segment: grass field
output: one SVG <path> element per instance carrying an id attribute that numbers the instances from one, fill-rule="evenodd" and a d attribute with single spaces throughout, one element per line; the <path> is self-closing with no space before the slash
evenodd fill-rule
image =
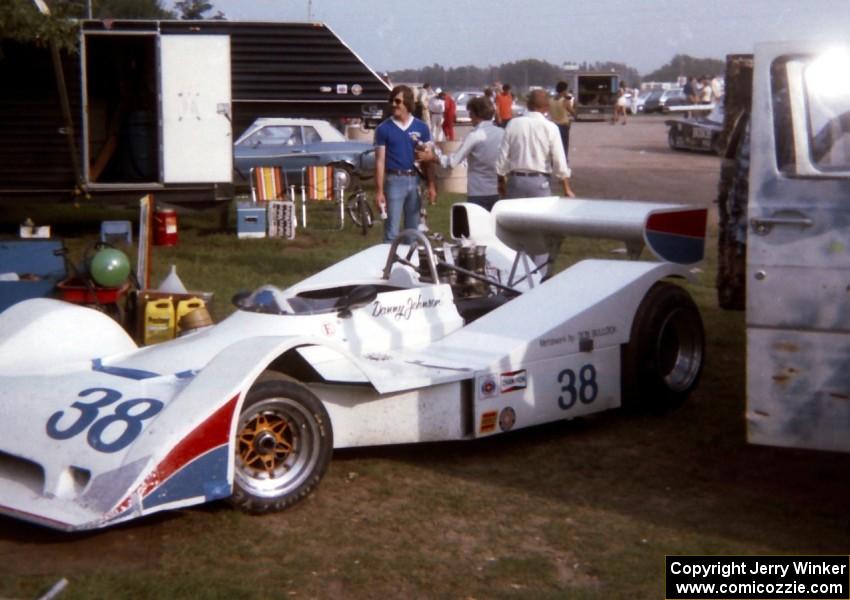
<path id="1" fill-rule="evenodd" d="M 0 598 L 36 598 L 62 576 L 70 580 L 62 599 L 85 598 L 663 598 L 665 554 L 846 554 L 850 545 L 850 458 L 843 455 L 747 446 L 744 429 L 744 315 L 718 310 L 714 291 L 716 231 L 709 231 L 708 259 L 688 287 L 702 313 L 708 337 L 707 361 L 700 385 L 688 403 L 668 414 L 646 415 L 613 412 L 475 441 L 337 451 L 319 490 L 301 504 L 283 513 L 252 518 L 221 503 L 157 516 L 107 530 L 84 534 L 63 534 L 0 517 Z M 299 235 L 294 241 L 238 240 L 233 231 L 217 231 L 215 214 L 181 215 L 179 245 L 154 250 L 154 283 L 174 264 L 188 288 L 215 292 L 213 315 L 218 321 L 233 310 L 228 299 L 237 291 L 265 284 L 288 285 L 380 239 L 377 227 L 365 238 L 350 228 L 340 233 Z M 136 218 L 135 212 L 47 207 L 2 212 L 0 234 L 13 234 L 25 217 L 53 225 L 78 257 L 96 237 L 101 218 Z M 618 244 L 567 241 L 557 262 L 559 269 L 586 255 L 609 257 Z M 432 229 L 447 232 L 450 197 L 444 196 L 429 217 Z"/>

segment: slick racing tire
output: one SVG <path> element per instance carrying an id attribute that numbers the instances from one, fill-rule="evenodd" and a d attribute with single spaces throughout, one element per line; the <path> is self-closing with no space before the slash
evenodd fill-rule
<path id="1" fill-rule="evenodd" d="M 332 455 L 333 443 L 330 419 L 320 400 L 304 386 L 290 381 L 271 380 L 256 384 L 249 392 L 238 420 L 235 443 L 234 490 L 229 502 L 243 511 L 256 514 L 282 510 L 305 498 L 317 485 L 323 477 Z"/>
<path id="2" fill-rule="evenodd" d="M 638 307 L 632 326 L 629 341 L 622 349 L 622 395 L 624 407 L 635 409 L 665 410 L 676 406 L 685 400 L 698 381 L 701 373 L 704 359 L 705 336 L 701 318 L 697 308 L 690 296 L 683 288 L 666 282 L 658 282 L 650 289 Z"/>

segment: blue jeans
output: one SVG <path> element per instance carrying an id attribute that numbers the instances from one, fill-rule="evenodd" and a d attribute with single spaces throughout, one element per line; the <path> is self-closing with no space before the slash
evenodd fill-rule
<path id="1" fill-rule="evenodd" d="M 386 175 L 384 189 L 387 205 L 387 218 L 384 224 L 384 243 L 392 242 L 398 236 L 403 215 L 405 229 L 418 229 L 421 203 L 418 184 L 419 180 L 418 176 L 402 175 Z"/>

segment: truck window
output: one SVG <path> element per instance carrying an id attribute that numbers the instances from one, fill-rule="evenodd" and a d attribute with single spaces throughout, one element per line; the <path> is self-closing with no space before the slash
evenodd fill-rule
<path id="1" fill-rule="evenodd" d="M 789 176 L 834 176 L 838 174 L 850 174 L 850 80 L 844 74 L 850 70 L 850 54 L 829 53 L 817 56 L 796 56 L 777 59 L 771 67 L 772 99 L 776 147 L 777 169 Z"/>
<path id="2" fill-rule="evenodd" d="M 846 170 L 850 169 L 850 78 L 846 77 L 850 69 L 850 54 L 833 52 L 814 59 L 805 69 L 805 80 L 806 102 L 809 131 L 809 143 L 811 158 L 816 167 L 824 171 Z"/>

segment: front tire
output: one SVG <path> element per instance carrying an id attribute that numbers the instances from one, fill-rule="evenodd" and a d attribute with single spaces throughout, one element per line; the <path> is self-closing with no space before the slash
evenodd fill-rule
<path id="1" fill-rule="evenodd" d="M 283 510 L 303 499 L 316 487 L 324 475 L 332 454 L 333 438 L 329 416 L 321 401 L 303 385 L 289 381 L 274 380 L 258 383 L 249 391 L 237 424 L 235 451 L 234 489 L 230 502 L 245 512 L 257 514 Z"/>
<path id="2" fill-rule="evenodd" d="M 681 287 L 665 282 L 658 282 L 648 291 L 638 308 L 633 322 L 629 342 L 622 348 L 622 391 L 623 405 L 629 408 L 666 409 L 674 407 L 684 401 L 699 380 L 704 360 L 705 335 L 699 311 L 688 293 Z"/>

